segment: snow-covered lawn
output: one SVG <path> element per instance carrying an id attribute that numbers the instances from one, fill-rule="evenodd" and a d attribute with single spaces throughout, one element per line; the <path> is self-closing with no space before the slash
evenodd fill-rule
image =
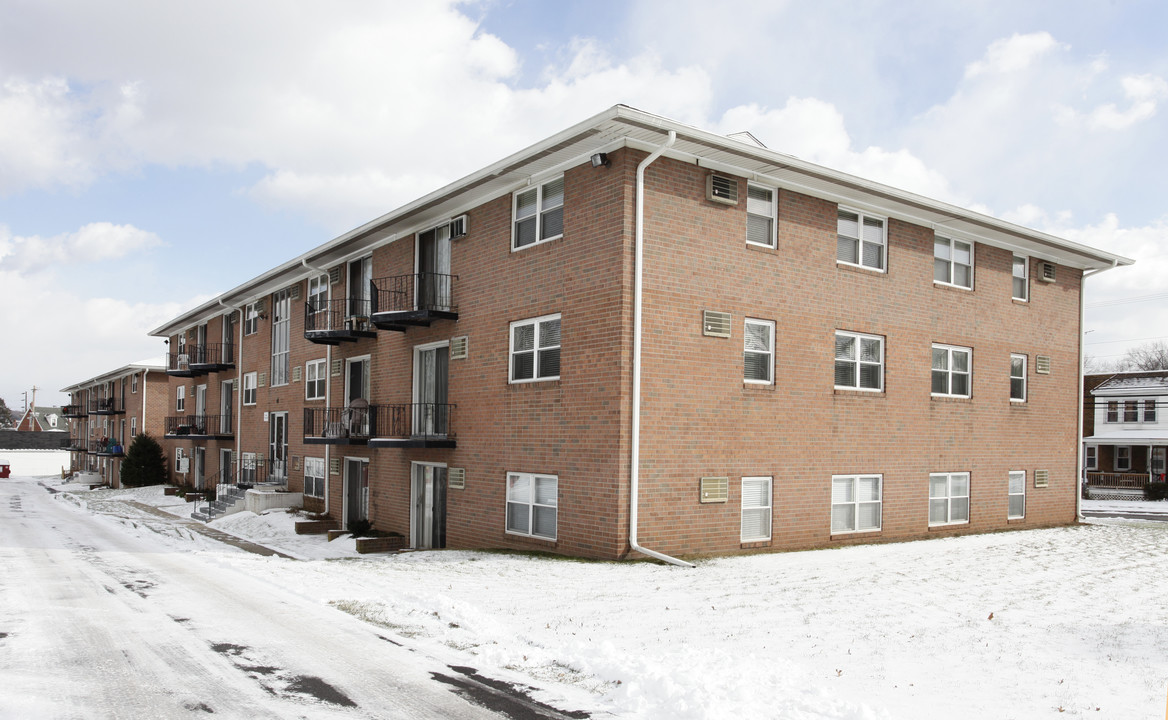
<path id="1" fill-rule="evenodd" d="M 357 557 L 348 546 L 294 535 L 290 515 L 280 512 L 259 517 L 243 512 L 211 525 L 300 557 L 341 559 L 298 561 L 221 551 L 202 541 L 192 550 L 221 553 L 217 561 L 379 626 L 409 647 L 490 676 L 526 681 L 541 689 L 535 696 L 561 706 L 623 717 L 666 718 L 1154 718 L 1164 716 L 1168 691 L 1168 522 L 1094 520 L 1082 526 L 802 552 L 705 559 L 693 570 L 643 563 L 596 563 L 504 553 L 440 551 Z M 75 493 L 93 511 L 133 517 L 119 497 L 181 510 L 182 502 L 151 489 Z M 127 532 L 158 533 L 148 522 L 126 523 Z M 168 532 L 167 543 L 196 542 Z"/>

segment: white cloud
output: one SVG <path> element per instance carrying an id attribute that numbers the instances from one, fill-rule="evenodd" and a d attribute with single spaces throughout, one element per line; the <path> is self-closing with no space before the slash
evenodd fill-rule
<path id="1" fill-rule="evenodd" d="M 38 236 L 12 236 L 4 226 L 0 226 L 0 271 L 34 274 L 54 266 L 94 263 L 123 257 L 140 250 L 160 245 L 161 241 L 156 234 L 128 225 L 116 225 L 106 222 L 94 222 L 81 227 L 78 231 L 45 238 Z"/>
<path id="2" fill-rule="evenodd" d="M 1121 82 L 1125 94 L 1132 104 L 1125 110 L 1119 110 L 1116 104 L 1108 103 L 1095 108 L 1089 115 L 1088 124 L 1092 129 L 1117 130 L 1124 130 L 1135 124 L 1152 118 L 1156 112 L 1158 100 L 1168 97 L 1168 82 L 1159 77 L 1150 75 L 1124 77 Z"/>
<path id="3" fill-rule="evenodd" d="M 967 79 L 989 74 L 1002 75 L 1015 73 L 1028 67 L 1042 56 L 1057 48 L 1067 49 L 1068 46 L 1059 44 L 1047 31 L 1028 34 L 1014 34 L 1010 38 L 1000 39 L 991 43 L 982 59 L 968 64 L 965 73 Z"/>

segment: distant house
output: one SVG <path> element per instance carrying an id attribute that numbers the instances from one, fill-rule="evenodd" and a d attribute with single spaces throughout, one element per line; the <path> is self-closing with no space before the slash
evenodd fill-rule
<path id="1" fill-rule="evenodd" d="M 1168 449 L 1168 413 L 1162 409 L 1168 399 L 1168 371 L 1135 371 L 1086 375 L 1084 379 L 1084 470 L 1089 494 L 1093 497 L 1120 497 L 1126 495 L 1139 495 L 1147 482 L 1164 482 Z"/>
<path id="2" fill-rule="evenodd" d="M 27 409 L 14 428 L 18 431 L 27 432 L 68 432 L 68 425 L 63 414 L 63 408 L 38 406 Z"/>

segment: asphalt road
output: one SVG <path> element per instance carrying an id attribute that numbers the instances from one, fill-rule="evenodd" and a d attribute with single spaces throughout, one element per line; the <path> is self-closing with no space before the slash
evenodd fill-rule
<path id="1" fill-rule="evenodd" d="M 53 496 L 33 480 L 19 479 L 0 481 L 0 718 L 249 718 L 481 718 L 545 716 L 524 699 L 399 645 L 374 628 L 334 609 L 215 562 L 215 554 L 183 552 L 128 530 L 113 519 L 89 513 Z"/>

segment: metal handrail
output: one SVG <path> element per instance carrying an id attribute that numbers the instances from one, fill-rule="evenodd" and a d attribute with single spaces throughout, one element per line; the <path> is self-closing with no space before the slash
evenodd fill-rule
<path id="1" fill-rule="evenodd" d="M 454 302 L 454 285 L 459 276 L 447 274 L 427 272 L 420 272 L 411 274 L 373 279 L 371 283 L 372 313 L 422 311 L 457 312 L 457 307 Z"/>
<path id="2" fill-rule="evenodd" d="M 306 301 L 304 305 L 305 316 L 304 325 L 305 333 L 323 331 L 366 330 L 370 314 L 371 300 L 356 298 L 342 298 L 326 301 L 320 300 Z"/>
<path id="3" fill-rule="evenodd" d="M 233 415 L 188 414 L 179 416 L 167 416 L 164 421 L 164 430 L 166 436 L 225 436 L 233 434 Z"/>

